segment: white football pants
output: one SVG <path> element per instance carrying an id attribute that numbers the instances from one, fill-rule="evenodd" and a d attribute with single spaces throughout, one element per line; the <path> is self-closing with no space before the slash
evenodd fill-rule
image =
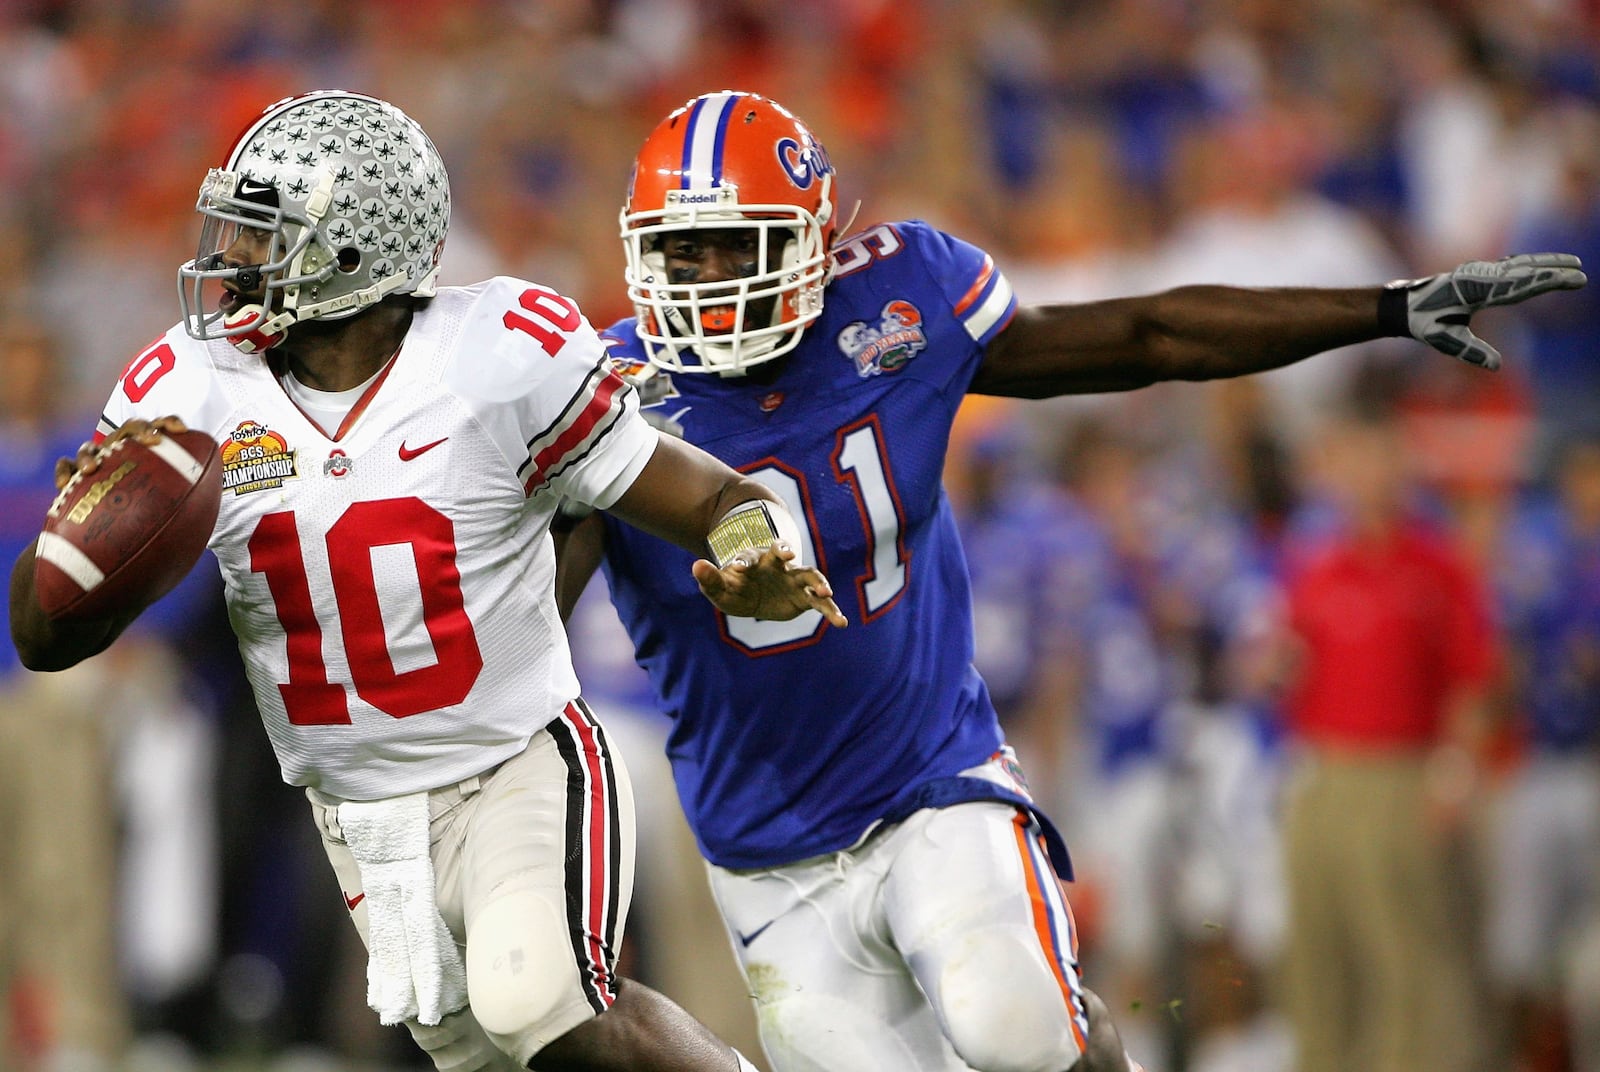
<path id="1" fill-rule="evenodd" d="M 761 1038 L 774 1072 L 881 1072 L 885 1069 L 1002 1072 L 1060 1072 L 1071 1067 L 1083 1050 L 1088 1032 L 1072 916 L 1032 821 L 1008 804 L 984 801 L 918 812 L 900 824 L 877 830 L 859 847 L 763 872 L 709 868 L 713 888 L 756 1007 Z"/>
<path id="2" fill-rule="evenodd" d="M 626 770 L 586 705 L 579 699 L 531 739 L 528 749 L 489 772 L 430 792 L 430 828 L 437 903 L 445 923 L 464 950 L 472 1017 L 449 1017 L 435 1029 L 409 1023 L 415 1037 L 441 1070 L 500 1068 L 500 1056 L 482 1045 L 483 1033 L 520 1068 L 545 1045 L 610 1007 L 616 996 L 615 963 L 631 898 L 635 853 L 634 801 Z M 364 943 L 368 937 L 359 866 L 337 830 L 332 798 L 309 790 L 324 845 Z"/>

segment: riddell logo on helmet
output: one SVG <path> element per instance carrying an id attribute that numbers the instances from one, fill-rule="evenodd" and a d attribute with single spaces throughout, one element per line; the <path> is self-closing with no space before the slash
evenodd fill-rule
<path id="1" fill-rule="evenodd" d="M 738 203 L 738 190 L 736 185 L 726 185 L 715 190 L 706 191 L 674 190 L 667 191 L 665 200 L 667 205 L 703 205 L 734 204 Z"/>

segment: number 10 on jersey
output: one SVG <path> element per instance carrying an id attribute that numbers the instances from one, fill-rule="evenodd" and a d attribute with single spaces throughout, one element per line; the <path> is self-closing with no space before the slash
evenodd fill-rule
<path id="1" fill-rule="evenodd" d="M 352 685 L 360 699 L 392 717 L 401 718 L 454 705 L 465 699 L 484 665 L 472 624 L 466 613 L 452 524 L 448 517 L 415 497 L 352 503 L 329 529 L 325 539 L 328 572 Z M 345 685 L 329 681 L 323 648 L 323 629 L 316 611 L 295 514 L 287 510 L 262 517 L 249 541 L 252 571 L 264 574 L 286 642 L 289 681 L 278 685 L 290 723 L 301 726 L 351 724 Z M 432 664 L 396 672 L 384 627 L 372 559 L 373 548 L 398 545 L 408 548 L 416 568 L 423 621 L 437 659 Z"/>

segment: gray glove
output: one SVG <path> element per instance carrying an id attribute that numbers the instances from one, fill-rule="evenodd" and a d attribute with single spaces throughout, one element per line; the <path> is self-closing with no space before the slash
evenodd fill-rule
<path id="1" fill-rule="evenodd" d="M 1388 284 L 1379 300 L 1379 321 L 1386 334 L 1413 337 L 1444 353 L 1489 370 L 1499 369 L 1502 357 L 1497 349 L 1474 334 L 1467 325 L 1471 314 L 1488 306 L 1511 305 L 1547 291 L 1578 289 L 1587 283 L 1579 258 L 1567 253 L 1520 254 L 1495 261 L 1474 261 L 1463 264 L 1448 272 L 1416 280 L 1401 280 Z"/>
<path id="2" fill-rule="evenodd" d="M 1478 310 L 1491 306 L 1511 306 L 1549 290 L 1576 290 L 1590 280 L 1582 271 L 1582 262 L 1569 253 L 1524 253 L 1497 261 L 1469 261 L 1441 274 L 1389 283 L 1378 302 L 1378 319 L 1386 333 L 1419 339 L 1443 353 L 1492 371 L 1502 365 L 1498 350 L 1473 334 L 1466 321 Z"/>

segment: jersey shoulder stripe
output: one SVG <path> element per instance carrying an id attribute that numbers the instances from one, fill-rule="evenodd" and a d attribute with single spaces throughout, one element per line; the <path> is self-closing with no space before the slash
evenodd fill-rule
<path id="1" fill-rule="evenodd" d="M 1012 286 L 987 252 L 922 220 L 905 220 L 886 225 L 894 237 L 894 251 L 904 248 L 912 254 L 905 258 L 889 256 L 881 251 L 872 263 L 889 271 L 889 265 L 906 264 L 900 271 L 913 271 L 910 266 L 916 264 L 918 277 L 943 297 L 951 314 L 970 338 L 981 346 L 985 345 L 1008 323 L 1017 306 Z"/>
<path id="2" fill-rule="evenodd" d="M 628 365 L 647 362 L 642 343 L 637 332 L 638 317 L 631 316 L 622 319 L 599 332 L 601 340 L 614 364 Z"/>
<path id="3" fill-rule="evenodd" d="M 992 256 L 985 254 L 978 276 L 967 291 L 954 306 L 954 311 L 957 316 L 963 316 L 978 300 L 988 287 L 995 274 L 995 266 Z"/>
<path id="4" fill-rule="evenodd" d="M 627 391 L 625 382 L 613 371 L 609 360 L 603 359 L 596 364 L 556 419 L 528 441 L 528 458 L 518 468 L 518 476 L 523 482 L 525 494 L 531 496 L 566 468 L 582 460 L 616 424 L 626 409 L 631 392 Z"/>
<path id="5" fill-rule="evenodd" d="M 1014 311 L 1015 299 L 1010 282 L 995 268 L 992 258 L 985 254 L 983 267 L 978 278 L 956 306 L 954 310 L 969 336 L 976 341 L 982 341 L 986 335 Z"/>

